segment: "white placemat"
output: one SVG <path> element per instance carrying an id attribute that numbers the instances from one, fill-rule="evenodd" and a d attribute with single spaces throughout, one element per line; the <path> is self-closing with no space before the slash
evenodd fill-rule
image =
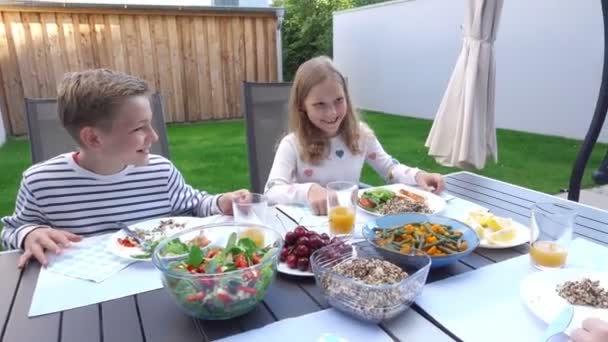
<path id="1" fill-rule="evenodd" d="M 273 323 L 261 328 L 248 331 L 243 333 L 218 340 L 218 342 L 239 342 L 262 341 L 275 342 L 273 341 L 306 342 L 349 342 L 362 341 L 385 342 L 393 342 L 392 338 L 381 329 L 378 325 L 357 320 L 339 312 L 334 309 L 325 310 L 293 318 L 286 319 Z"/>
<path id="2" fill-rule="evenodd" d="M 99 283 L 105 280 L 126 267 L 134 261 L 118 257 L 107 251 L 106 246 L 111 234 L 103 235 L 86 238 L 77 243 L 73 243 L 70 247 L 63 250 L 61 254 L 57 255 L 53 254 L 48 254 L 49 265 L 46 270 L 70 277 L 93 281 Z"/>
<path id="3" fill-rule="evenodd" d="M 539 341 L 547 325 L 531 313 L 526 307 L 520 295 L 520 283 L 530 272 L 537 272 L 530 264 L 529 256 L 527 254 L 426 285 L 421 296 L 416 300 L 417 304 L 442 325 L 461 339 L 465 341 Z M 583 239 L 576 239 L 571 243 L 567 266 L 600 269 L 607 267 L 601 263 L 608 259 L 608 248 L 599 245 Z"/>

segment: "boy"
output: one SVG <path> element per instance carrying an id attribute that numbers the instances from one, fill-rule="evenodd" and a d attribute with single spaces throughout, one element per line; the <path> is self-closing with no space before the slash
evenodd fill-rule
<path id="1" fill-rule="evenodd" d="M 115 230 L 117 221 L 131 223 L 162 216 L 203 216 L 232 213 L 232 198 L 248 195 L 247 189 L 214 196 L 194 189 L 186 183 L 180 173 L 169 160 L 149 153 L 151 145 L 159 139 L 151 124 L 152 114 L 148 97 L 151 90 L 146 82 L 133 76 L 106 69 L 95 69 L 65 75 L 58 88 L 58 113 L 63 126 L 79 144 L 79 151 L 63 154 L 31 167 L 24 172 L 13 215 L 2 218 L 3 226 L 2 241 L 6 248 L 22 248 L 24 252 L 17 264 L 22 268 L 33 257 L 46 267 L 45 252 L 59 253 L 73 242 L 81 241 L 81 235 Z"/>

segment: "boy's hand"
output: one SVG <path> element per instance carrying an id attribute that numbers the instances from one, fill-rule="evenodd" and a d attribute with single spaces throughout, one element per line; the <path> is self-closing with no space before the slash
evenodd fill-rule
<path id="1" fill-rule="evenodd" d="M 41 227 L 30 232 L 26 237 L 24 243 L 24 252 L 21 256 L 18 262 L 18 267 L 22 268 L 27 265 L 27 264 L 32 257 L 36 258 L 42 266 L 47 266 L 48 261 L 45 255 L 45 251 L 50 251 L 56 254 L 60 254 L 63 248 L 69 247 L 71 243 L 81 241 L 82 237 L 69 232 L 48 227 Z"/>
<path id="2" fill-rule="evenodd" d="M 570 336 L 570 339 L 575 342 L 599 342 L 608 341 L 608 322 L 595 318 L 589 318 L 584 320 L 582 324 L 582 328 L 577 329 L 572 332 Z"/>
<path id="3" fill-rule="evenodd" d="M 245 189 L 242 189 L 232 192 L 225 193 L 220 196 L 218 202 L 218 206 L 223 215 L 233 215 L 233 210 L 232 203 L 234 199 L 241 198 L 246 200 L 250 196 L 250 192 Z"/>
<path id="4" fill-rule="evenodd" d="M 327 215 L 327 192 L 325 188 L 317 184 L 313 184 L 310 188 L 308 192 L 308 201 L 311 208 L 316 215 Z"/>
<path id="5" fill-rule="evenodd" d="M 445 188 L 445 184 L 443 178 L 440 174 L 434 173 L 429 173 L 421 171 L 416 174 L 415 178 L 417 185 L 421 187 L 421 189 L 428 191 L 432 191 L 433 193 L 438 194 L 442 192 Z"/>

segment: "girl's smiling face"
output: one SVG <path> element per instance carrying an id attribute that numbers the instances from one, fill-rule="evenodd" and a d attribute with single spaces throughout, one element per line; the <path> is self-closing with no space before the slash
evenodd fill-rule
<path id="1" fill-rule="evenodd" d="M 303 102 L 303 110 L 306 114 L 309 120 L 318 128 L 330 137 L 337 136 L 340 126 L 347 112 L 347 104 L 344 89 L 342 83 L 334 77 L 329 77 L 320 83 L 312 87 L 310 91 Z"/>

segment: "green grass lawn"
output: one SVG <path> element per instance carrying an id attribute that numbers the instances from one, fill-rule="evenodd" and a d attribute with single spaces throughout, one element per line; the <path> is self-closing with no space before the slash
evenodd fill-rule
<path id="1" fill-rule="evenodd" d="M 242 120 L 226 122 L 214 122 L 185 125 L 169 125 L 168 130 L 172 159 L 191 185 L 212 192 L 221 192 L 249 186 L 244 124 Z M 499 164 L 487 163 L 485 169 L 477 173 L 548 193 L 554 194 L 567 187 L 573 161 L 580 148 L 580 141 L 498 129 Z M 404 163 L 430 171 L 446 173 L 460 170 L 440 166 L 428 155 L 424 144 L 432 121 L 388 115 L 372 112 L 366 112 L 363 117 L 375 131 L 386 150 Z M 22 173 L 30 164 L 28 140 L 11 138 L 0 150 L 0 216 L 4 216 L 12 213 L 16 194 Z M 608 147 L 604 144 L 597 144 L 588 166 L 583 181 L 583 187 L 593 186 L 590 174 L 599 164 Z M 366 167 L 362 181 L 371 184 L 381 184 L 381 180 L 370 168 Z"/>

